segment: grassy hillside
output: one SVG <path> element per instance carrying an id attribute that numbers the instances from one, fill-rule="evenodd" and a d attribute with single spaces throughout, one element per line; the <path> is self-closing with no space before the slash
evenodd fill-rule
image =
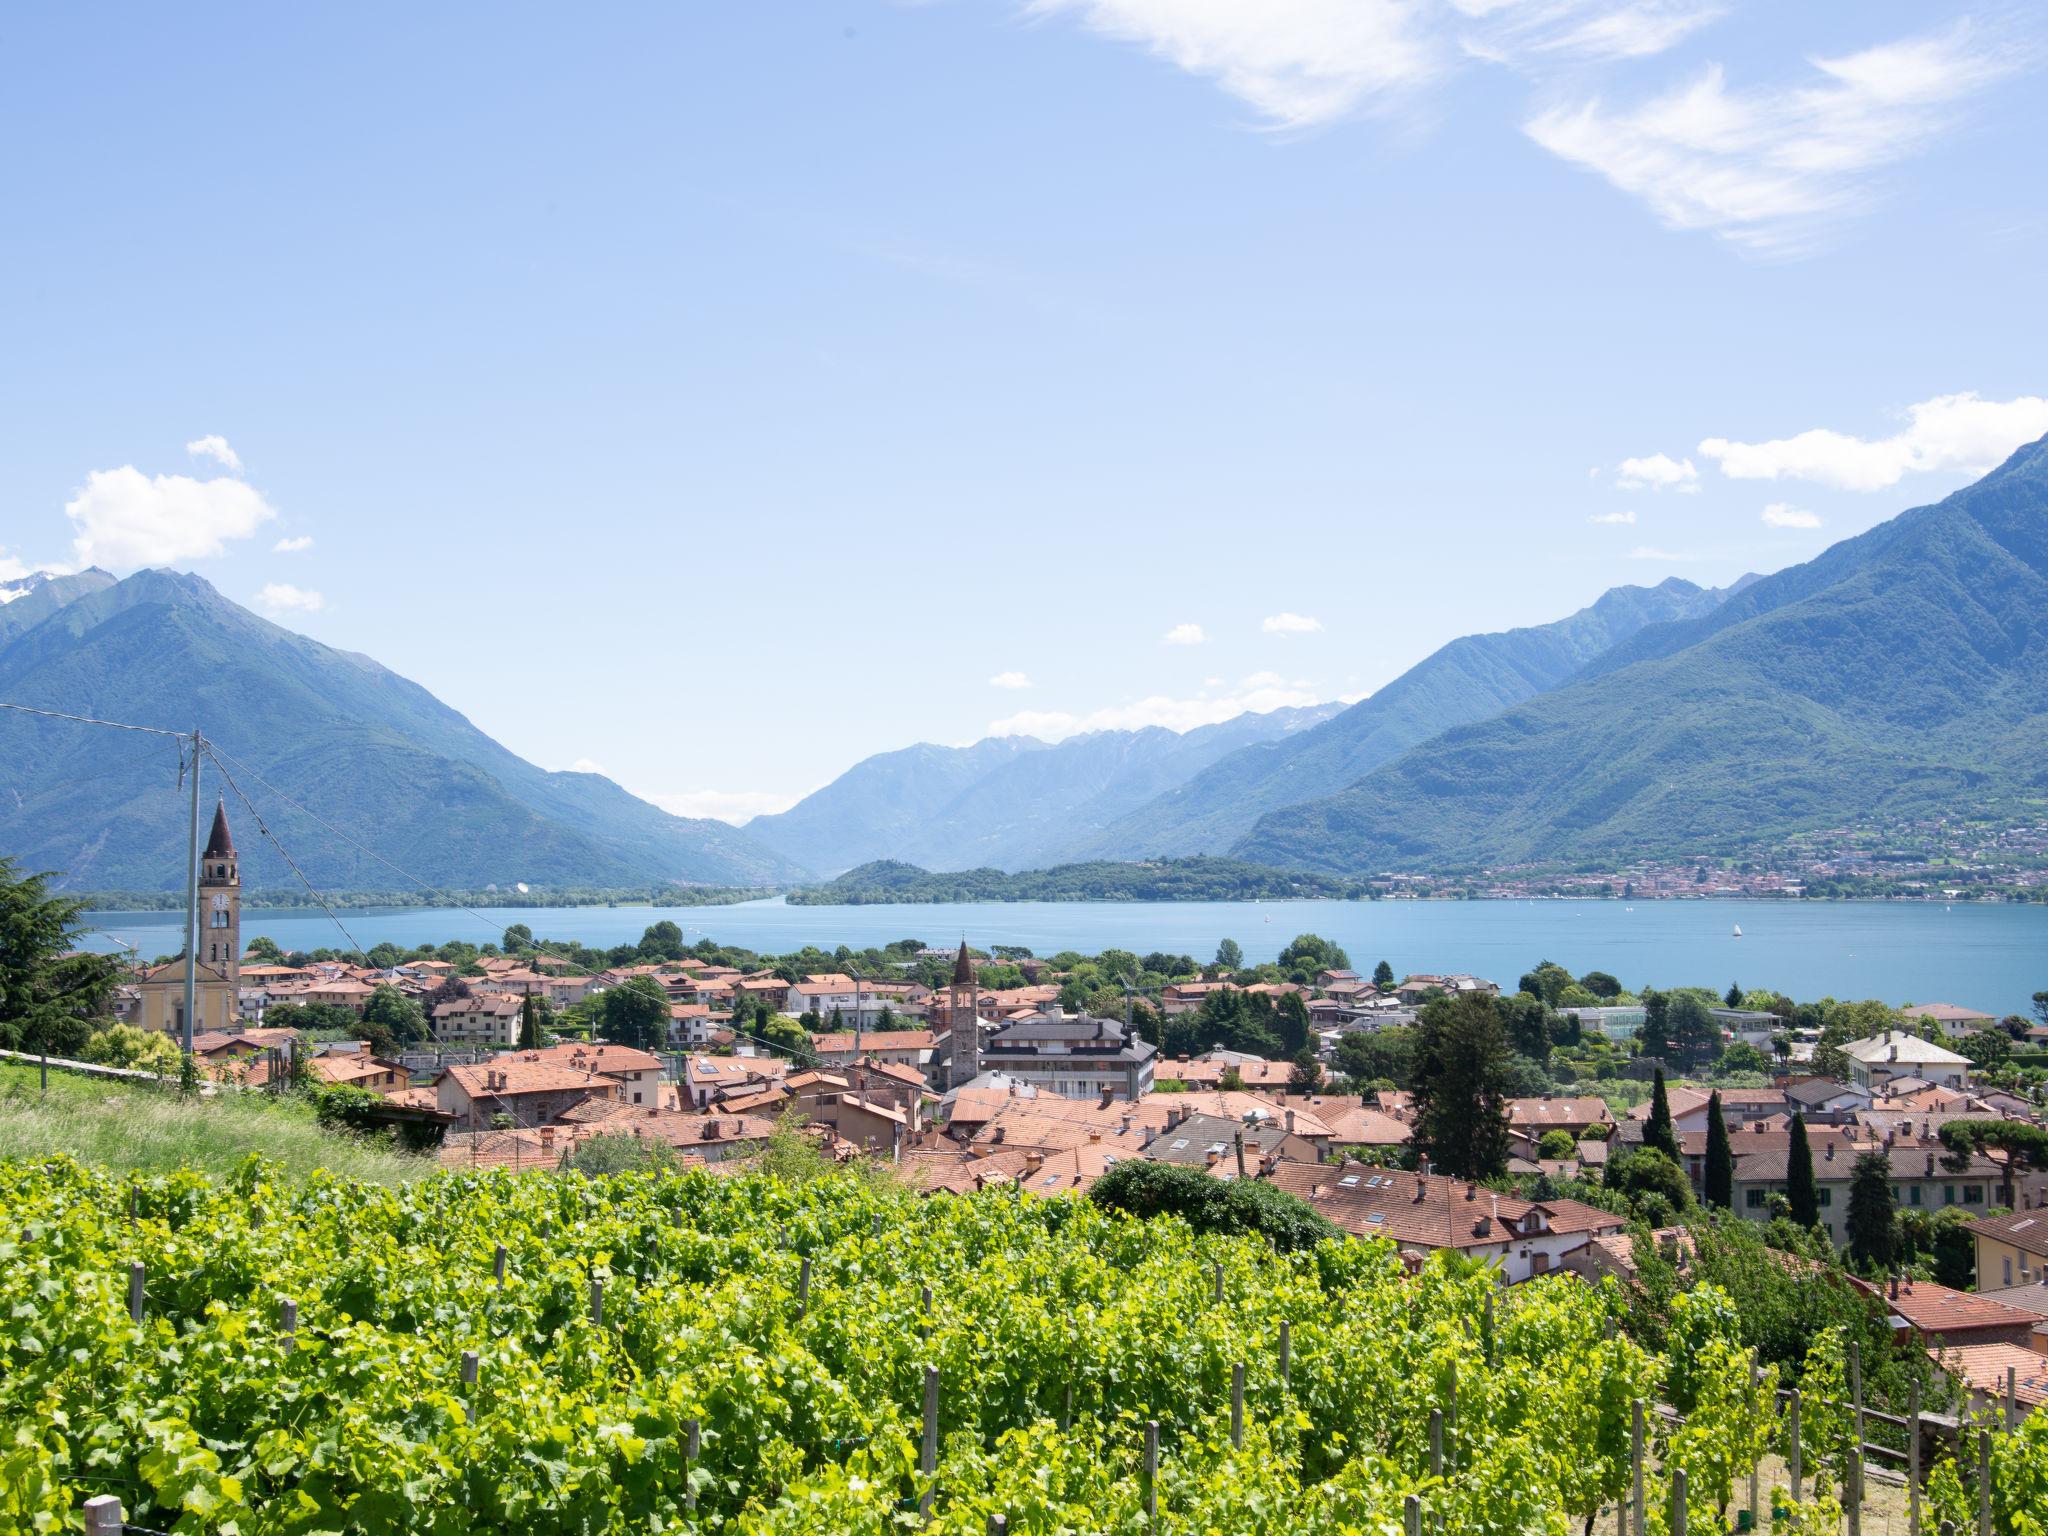
<path id="1" fill-rule="evenodd" d="M 1640 638 L 1645 657 L 1426 742 L 1335 796 L 1267 815 L 1235 851 L 1238 857 L 1340 873 L 1388 867 L 1451 867 L 1731 849 L 1871 815 L 2037 818 L 2048 803 L 2048 620 L 2048 445 L 2035 443 L 1982 482 L 1740 594 L 1731 613 Z"/>
<path id="2" fill-rule="evenodd" d="M 434 1171 L 435 1161 L 321 1129 L 304 1101 L 251 1094 L 227 1094 L 199 1099 L 180 1097 L 174 1089 L 131 1085 L 53 1070 L 44 1094 L 36 1067 L 0 1061 L 0 1159 L 32 1160 L 62 1155 L 118 1175 L 164 1176 L 184 1167 L 227 1178 L 252 1155 L 270 1159 L 285 1176 L 297 1180 L 321 1171 L 374 1184 L 395 1185 Z"/>

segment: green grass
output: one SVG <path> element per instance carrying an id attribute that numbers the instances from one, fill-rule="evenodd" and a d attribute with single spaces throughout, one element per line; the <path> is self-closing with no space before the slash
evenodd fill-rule
<path id="1" fill-rule="evenodd" d="M 61 1153 L 85 1164 L 120 1173 L 164 1174 L 186 1167 L 226 1176 L 252 1152 L 273 1160 L 295 1179 L 322 1170 L 341 1176 L 390 1186 L 434 1171 L 435 1161 L 320 1128 L 309 1105 L 268 1095 L 234 1093 L 194 1100 L 181 1097 L 175 1089 L 118 1083 L 52 1070 L 47 1095 L 39 1089 L 35 1067 L 0 1063 L 0 1159 L 29 1161 Z"/>

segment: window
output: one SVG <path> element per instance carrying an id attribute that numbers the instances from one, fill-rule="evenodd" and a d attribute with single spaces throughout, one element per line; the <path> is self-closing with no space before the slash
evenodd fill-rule
<path id="1" fill-rule="evenodd" d="M 1915 1207 L 1921 1206 L 1923 1202 L 1923 1191 L 1921 1185 L 1910 1186 L 1909 1195 L 1910 1204 Z"/>
<path id="2" fill-rule="evenodd" d="M 1952 1205 L 1956 1203 L 1955 1186 L 1951 1184 L 1945 1184 L 1943 1188 L 1943 1205 Z"/>
<path id="3" fill-rule="evenodd" d="M 1745 1196 L 1745 1203 L 1747 1209 L 1760 1209 L 1766 1206 L 1767 1200 L 1767 1192 L 1761 1188 L 1754 1187 L 1747 1190 Z"/>
<path id="4" fill-rule="evenodd" d="M 2002 1259 L 2002 1285 L 2010 1288 L 2013 1284 L 2013 1261 L 2009 1256 Z"/>
<path id="5" fill-rule="evenodd" d="M 1964 1186 L 1963 1197 L 1963 1204 L 1968 1205 L 1980 1205 L 1984 1203 L 1984 1189 L 1982 1185 L 1973 1184 Z"/>
<path id="6" fill-rule="evenodd" d="M 1822 1187 L 1818 1191 L 1818 1198 L 1817 1203 L 1821 1208 L 1830 1207 L 1832 1203 L 1832 1188 Z"/>

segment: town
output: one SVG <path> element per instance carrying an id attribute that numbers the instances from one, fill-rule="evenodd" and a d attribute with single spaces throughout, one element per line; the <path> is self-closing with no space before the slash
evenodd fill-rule
<path id="1" fill-rule="evenodd" d="M 931 1198 L 1001 1189 L 1036 1198 L 1089 1194 L 1121 1166 L 1154 1165 L 1285 1191 L 1349 1237 L 1385 1239 L 1412 1269 L 1439 1252 L 1486 1264 L 1508 1286 L 1553 1273 L 1636 1281 L 1640 1246 L 1690 1246 L 1695 1221 L 1718 1210 L 1794 1254 L 1823 1243 L 1963 1391 L 2024 1413 L 2048 1399 L 2048 995 L 2036 994 L 2034 1018 L 1998 1017 L 1949 1002 L 1797 1002 L 1767 991 L 1625 990 L 1614 976 L 1543 962 L 1516 980 L 1353 966 L 1325 940 L 1302 934 L 1271 964 L 1249 967 L 1227 939 L 1210 962 L 1163 954 L 1036 955 L 996 942 L 764 957 L 684 945 L 671 924 L 607 953 L 545 943 L 522 924 L 481 947 L 457 941 L 408 953 L 285 955 L 265 940 L 242 943 L 238 855 L 223 804 L 199 861 L 203 931 L 189 1069 L 210 1094 L 309 1092 L 350 1123 L 403 1140 L 450 1169 L 749 1171 L 778 1138 L 798 1137 L 824 1165 L 870 1165 Z M 76 1054 L 112 1073 L 176 1073 L 188 976 L 176 958 L 120 974 Z"/>

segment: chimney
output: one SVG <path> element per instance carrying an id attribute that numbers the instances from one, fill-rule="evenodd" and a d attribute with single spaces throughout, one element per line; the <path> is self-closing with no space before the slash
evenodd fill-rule
<path id="1" fill-rule="evenodd" d="M 1890 1298 L 1895 1301 L 1898 1299 L 1900 1291 L 1899 1275 L 1894 1271 L 1890 1283 Z"/>
<path id="2" fill-rule="evenodd" d="M 1205 1153 L 1205 1167 L 1212 1169 L 1221 1159 L 1221 1154 L 1212 1148 Z M 1099 1139 L 1095 1134 L 1091 1132 L 1091 1140 Z"/>
<path id="3" fill-rule="evenodd" d="M 1826 1143 L 1824 1151 L 1825 1160 L 1831 1162 L 1834 1160 L 1835 1146 L 1833 1139 L 1831 1139 Z"/>
<path id="4" fill-rule="evenodd" d="M 1100 1092 L 1099 1109 L 1106 1109 L 1110 1106 L 1114 1098 L 1113 1089 L 1105 1085 Z"/>
<path id="5" fill-rule="evenodd" d="M 1292 1108 L 1287 1108 L 1284 1117 L 1285 1127 L 1288 1134 L 1293 1134 L 1295 1129 L 1296 1113 Z"/>
<path id="6" fill-rule="evenodd" d="M 1419 1171 L 1416 1178 L 1415 1202 L 1419 1203 L 1425 1200 L 1427 1195 L 1427 1186 L 1426 1159 L 1424 1159 L 1424 1171 Z"/>
<path id="7" fill-rule="evenodd" d="M 548 1150 L 553 1147 L 556 1129 L 552 1126 L 541 1126 L 539 1130 L 540 1144 L 543 1150 Z"/>
<path id="8" fill-rule="evenodd" d="M 1028 1152 L 1025 1161 L 1026 1170 L 1028 1174 L 1037 1174 L 1042 1168 L 1045 1160 L 1043 1152 Z"/>
<path id="9" fill-rule="evenodd" d="M 1468 1182 L 1464 1198 L 1468 1201 L 1476 1200 L 1477 1190 L 1476 1182 Z"/>
<path id="10" fill-rule="evenodd" d="M 1102 1133 L 1099 1129 L 1091 1128 L 1088 1133 L 1088 1139 L 1090 1143 L 1099 1143 L 1102 1139 Z"/>
<path id="11" fill-rule="evenodd" d="M 1932 1178 L 1935 1170 L 1935 1155 L 1930 1151 L 1926 1155 L 1925 1177 Z"/>

